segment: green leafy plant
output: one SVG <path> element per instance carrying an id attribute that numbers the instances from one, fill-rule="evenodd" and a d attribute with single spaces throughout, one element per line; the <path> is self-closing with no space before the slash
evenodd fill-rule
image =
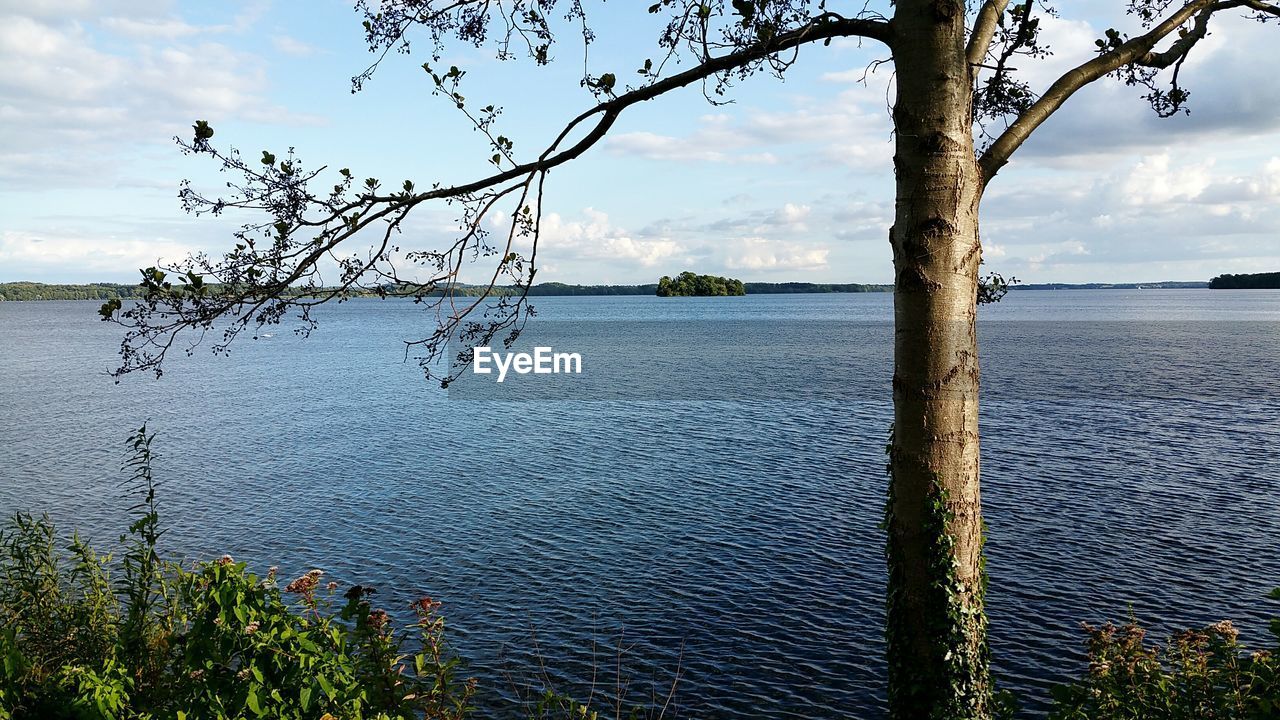
<path id="1" fill-rule="evenodd" d="M 162 535 L 150 435 L 145 426 L 130 436 L 125 489 L 139 499 L 128 532 L 120 537 L 120 560 L 98 554 L 77 535 L 62 547 L 50 518 L 17 513 L 0 532 L 0 718 L 235 718 L 420 718 L 455 720 L 467 715 L 476 682 L 458 677 L 462 662 L 448 649 L 438 602 L 423 597 L 407 609 L 414 619 L 397 628 L 390 613 L 372 606 L 373 589 L 356 585 L 340 594 L 337 582 L 322 583 L 323 572 L 315 569 L 281 588 L 274 569 L 261 578 L 228 556 L 187 569 L 162 558 L 158 548 Z"/>

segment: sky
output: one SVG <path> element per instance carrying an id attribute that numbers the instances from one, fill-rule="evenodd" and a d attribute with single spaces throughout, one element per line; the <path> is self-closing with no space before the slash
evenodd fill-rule
<path id="1" fill-rule="evenodd" d="M 488 146 L 451 105 L 431 96 L 424 42 L 409 56 L 391 55 L 363 91 L 352 94 L 350 79 L 372 61 L 350 1 L 0 0 L 0 281 L 135 282 L 140 267 L 231 248 L 231 231 L 259 216 L 190 217 L 176 199 L 182 179 L 215 194 L 225 180 L 209 158 L 184 156 L 172 141 L 200 118 L 212 123 L 216 142 L 255 155 L 295 148 L 307 167 L 351 168 L 356 177 L 378 176 L 387 186 L 461 183 L 488 174 Z M 548 177 L 538 280 L 576 283 L 646 283 L 687 269 L 748 280 L 887 283 L 893 278 L 887 233 L 892 215 L 891 65 L 867 68 L 888 53 L 874 43 L 850 40 L 805 49 L 783 80 L 760 74 L 732 88 L 727 105 L 710 105 L 696 87 L 642 104 L 624 114 L 605 141 Z M 1035 134 L 987 189 L 981 231 L 987 268 L 1029 282 L 1144 282 L 1206 279 L 1221 273 L 1280 271 L 1280 80 L 1273 77 L 1279 28 L 1222 17 L 1182 70 L 1192 113 L 1165 120 L 1155 117 L 1136 90 L 1109 79 L 1080 92 Z M 549 68 L 495 60 L 493 49 L 451 45 L 439 66 L 457 65 L 467 72 L 463 89 L 470 101 L 503 106 L 499 128 L 525 157 L 537 153 L 571 117 L 594 104 L 579 84 L 584 60 L 581 45 L 566 37 Z M 1052 57 L 1020 62 L 1033 88 L 1043 89 L 1062 72 L 1092 56 L 1093 42 L 1108 27 L 1138 30 L 1110 1 L 1080 0 L 1042 26 Z M 593 74 L 614 71 L 623 83 L 655 50 L 658 28 L 640 0 L 588 4 L 597 39 L 585 61 Z M 457 223 L 450 207 L 425 207 L 407 224 L 402 246 L 430 248 L 450 239 Z"/>

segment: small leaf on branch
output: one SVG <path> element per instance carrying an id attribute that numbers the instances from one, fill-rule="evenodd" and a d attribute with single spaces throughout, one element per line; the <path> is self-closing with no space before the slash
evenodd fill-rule
<path id="1" fill-rule="evenodd" d="M 104 303 L 99 309 L 99 313 L 103 320 L 108 320 L 112 317 L 113 313 L 121 308 L 122 304 L 121 300 L 117 298 L 114 298 Z"/>
<path id="2" fill-rule="evenodd" d="M 210 139 L 215 133 L 207 121 L 201 120 L 197 120 L 193 126 L 195 133 L 195 138 L 197 142 Z"/>

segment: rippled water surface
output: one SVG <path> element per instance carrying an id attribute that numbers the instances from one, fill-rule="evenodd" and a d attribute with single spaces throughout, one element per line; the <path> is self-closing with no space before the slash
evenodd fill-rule
<path id="1" fill-rule="evenodd" d="M 427 322 L 411 304 L 361 300 L 327 310 L 316 334 L 304 341 L 283 328 L 236 348 L 231 358 L 175 357 L 163 378 L 108 379 L 119 330 L 97 321 L 92 303 L 0 303 L 0 511 L 42 510 L 106 543 L 124 529 L 128 500 L 117 487 L 124 438 L 146 418 L 159 433 L 161 497 L 171 550 L 190 557 L 233 556 L 293 573 L 320 566 L 339 580 L 378 585 L 388 607 L 425 593 L 442 598 L 457 645 L 489 688 L 483 701 L 494 706 L 507 691 L 502 665 L 531 667 L 538 653 L 567 690 L 592 678 L 612 687 L 620 637 L 624 667 L 638 693 L 666 694 L 676 673 L 678 716 L 707 718 L 878 717 L 883 708 L 882 567 L 883 445 L 890 416 L 891 297 L 871 294 L 664 300 L 646 297 L 538 299 L 541 321 L 589 328 L 585 358 L 648 348 L 652 357 L 615 399 L 499 402 L 456 398 L 426 383 L 400 348 Z M 1232 617 L 1259 643 L 1272 608 L 1262 597 L 1280 575 L 1280 292 L 1150 291 L 1018 291 L 982 313 L 984 489 L 989 532 L 991 640 L 998 673 L 1036 712 L 1051 685 L 1082 668 L 1079 622 L 1136 617 L 1162 629 Z M 680 335 L 713 339 L 727 349 L 717 381 L 677 382 L 690 359 Z M 744 358 L 764 359 L 752 372 L 739 369 Z M 609 337 L 610 322 L 631 339 Z"/>

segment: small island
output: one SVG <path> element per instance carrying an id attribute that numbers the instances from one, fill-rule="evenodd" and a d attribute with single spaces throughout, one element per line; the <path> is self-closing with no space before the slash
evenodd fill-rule
<path id="1" fill-rule="evenodd" d="M 740 280 L 718 276 L 696 274 L 690 271 L 681 272 L 675 279 L 668 276 L 661 277 L 656 288 L 656 295 L 660 297 L 719 296 L 746 296 L 746 287 Z"/>
<path id="2" fill-rule="evenodd" d="M 1280 272 L 1272 272 L 1268 273 L 1242 274 L 1224 274 L 1213 278 L 1208 285 L 1212 289 L 1280 289 Z"/>

